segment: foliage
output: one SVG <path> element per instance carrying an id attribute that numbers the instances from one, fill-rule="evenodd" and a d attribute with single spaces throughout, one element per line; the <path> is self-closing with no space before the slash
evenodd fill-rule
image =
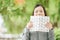
<path id="1" fill-rule="evenodd" d="M 60 27 L 60 1 L 58 0 L 23 0 L 23 1 L 19 3 L 19 1 L 20 1 L 22 0 L 18 0 L 16 3 L 16 0 L 0 0 L 0 15 L 1 13 L 4 19 L 5 25 L 8 30 L 7 34 L 8 33 L 21 33 L 26 26 L 26 25 L 29 21 L 31 15 L 34 7 L 37 3 L 39 3 L 43 5 L 44 5 L 44 6 L 46 9 L 47 13 L 50 17 L 51 18 L 51 22 L 54 26 L 55 27 Z M 55 29 L 55 38 L 59 39 L 57 37 L 57 35 L 60 35 L 58 29 Z M 57 31 L 56 32 L 56 30 L 57 30 Z M 59 37 L 60 39 L 60 36 Z"/>

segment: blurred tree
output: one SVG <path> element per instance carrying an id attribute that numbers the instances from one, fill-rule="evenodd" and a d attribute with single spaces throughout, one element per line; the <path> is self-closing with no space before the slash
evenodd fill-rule
<path id="1" fill-rule="evenodd" d="M 42 4 L 46 9 L 47 10 L 47 14 L 51 17 L 51 22 L 56 26 L 60 26 L 60 16 L 59 18 L 60 14 L 59 16 L 60 12 L 60 0 L 0 0 L 0 13 L 3 15 L 7 29 L 8 29 L 8 33 L 18 33 L 22 32 L 23 28 L 24 28 L 29 20 L 30 16 L 31 16 L 34 6 L 38 3 Z M 56 25 L 57 24 L 59 25 Z"/>
<path id="2" fill-rule="evenodd" d="M 58 19 L 57 21 L 58 15 L 58 2 L 60 1 L 56 0 L 49 0 L 49 14 L 51 18 L 51 21 L 55 27 L 57 27 L 57 23 Z"/>

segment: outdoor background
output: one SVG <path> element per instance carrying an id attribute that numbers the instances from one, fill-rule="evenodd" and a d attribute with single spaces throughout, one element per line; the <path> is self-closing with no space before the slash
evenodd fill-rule
<path id="1" fill-rule="evenodd" d="M 47 13 L 50 17 L 51 20 L 50 20 L 53 25 L 54 29 L 55 38 L 56 40 L 60 40 L 60 0 L 0 0 L 0 13 L 3 17 L 5 26 L 7 29 L 8 30 L 7 33 L 15 34 L 19 34 L 22 33 L 23 29 L 25 28 L 27 23 L 28 23 L 31 15 L 33 11 L 35 5 L 38 3 L 42 4 L 45 8 L 47 12 Z"/>

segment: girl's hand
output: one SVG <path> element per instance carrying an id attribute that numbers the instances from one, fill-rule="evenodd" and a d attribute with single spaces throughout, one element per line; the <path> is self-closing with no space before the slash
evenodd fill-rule
<path id="1" fill-rule="evenodd" d="M 30 21 L 27 25 L 28 29 L 32 28 L 33 27 L 33 23 Z"/>
<path id="2" fill-rule="evenodd" d="M 53 28 L 51 23 L 49 22 L 47 22 L 45 26 L 50 29 L 52 29 Z"/>

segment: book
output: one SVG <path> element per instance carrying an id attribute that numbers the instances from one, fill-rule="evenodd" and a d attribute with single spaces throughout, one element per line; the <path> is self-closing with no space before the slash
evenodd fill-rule
<path id="1" fill-rule="evenodd" d="M 32 31 L 40 31 L 45 32 L 49 32 L 49 30 L 45 25 L 46 23 L 50 21 L 50 20 L 49 16 L 31 16 L 30 19 L 30 21 L 34 22 L 33 23 L 33 27 L 29 30 Z"/>

